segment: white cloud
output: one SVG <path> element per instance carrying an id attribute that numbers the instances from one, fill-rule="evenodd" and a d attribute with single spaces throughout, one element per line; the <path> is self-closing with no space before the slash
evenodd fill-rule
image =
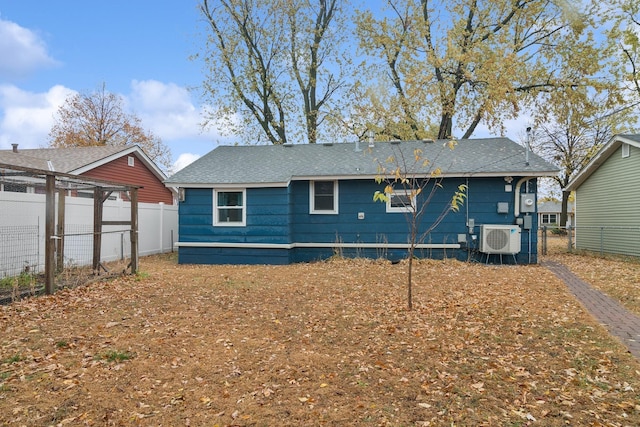
<path id="1" fill-rule="evenodd" d="M 142 119 L 144 127 L 151 129 L 154 133 L 164 140 L 192 138 L 197 139 L 211 139 L 213 135 L 209 133 L 203 134 L 200 124 L 202 120 L 201 111 L 193 104 L 190 94 L 187 89 L 172 83 L 163 83 L 155 80 L 139 81 L 133 80 L 132 85 L 132 92 L 129 98 L 131 107 L 135 114 Z"/>
<path id="2" fill-rule="evenodd" d="M 9 149 L 12 143 L 17 143 L 23 148 L 36 148 L 46 146 L 49 132 L 53 124 L 54 114 L 64 102 L 67 97 L 76 92 L 63 86 L 58 85 L 54 86 L 45 93 L 36 93 L 25 91 L 13 85 L 0 85 L 0 149 Z"/>
<path id="3" fill-rule="evenodd" d="M 131 93 L 123 95 L 125 107 L 140 118 L 144 127 L 160 137 L 178 159 L 175 166 L 176 171 L 212 149 L 218 143 L 226 139 L 212 130 L 203 132 L 200 123 L 202 119 L 201 108 L 194 104 L 187 89 L 174 84 L 155 81 L 133 81 Z M 78 92 L 60 85 L 53 86 L 47 92 L 37 93 L 27 91 L 13 85 L 0 85 L 0 149 L 10 149 L 12 143 L 18 143 L 21 148 L 35 148 L 47 146 L 49 132 L 54 122 L 54 115 L 69 96 Z"/>
<path id="4" fill-rule="evenodd" d="M 47 51 L 45 43 L 36 33 L 13 22 L 0 18 L 0 79 L 7 81 L 13 81 L 23 77 L 41 67 L 49 67 L 57 65 L 57 61 L 50 57 Z"/>
<path id="5" fill-rule="evenodd" d="M 219 126 L 213 126 L 203 129 L 202 124 L 207 111 L 207 106 L 198 106 L 193 102 L 191 94 L 187 88 L 171 83 L 165 83 L 154 80 L 141 81 L 135 80 L 132 83 L 132 92 L 128 98 L 131 110 L 143 121 L 143 126 L 151 131 L 165 141 L 176 140 L 189 140 L 193 142 L 201 142 L 218 143 L 231 140 L 219 131 Z"/>
<path id="6" fill-rule="evenodd" d="M 174 163 L 172 169 L 173 173 L 177 172 L 201 157 L 200 155 L 189 153 L 182 153 Z"/>

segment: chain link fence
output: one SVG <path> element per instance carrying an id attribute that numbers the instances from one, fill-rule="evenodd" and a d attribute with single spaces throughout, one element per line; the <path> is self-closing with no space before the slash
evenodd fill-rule
<path id="1" fill-rule="evenodd" d="M 107 272 L 105 253 L 100 252 L 109 246 L 100 245 L 103 221 L 102 212 L 109 195 L 130 192 L 137 194 L 137 187 L 125 185 L 51 171 L 1 163 L 0 168 L 0 303 L 10 302 L 28 295 L 43 293 L 53 293 L 55 289 L 85 283 L 94 275 L 104 273 L 96 268 L 97 259 L 102 271 Z M 119 217 L 115 218 L 117 224 L 131 224 L 133 202 L 120 210 L 129 214 L 127 223 Z M 91 227 L 88 232 L 77 232 L 75 236 L 67 236 L 67 229 L 72 230 L 76 224 Z M 84 262 L 71 266 L 63 260 L 81 256 Z M 100 228 L 97 232 L 93 224 L 97 217 L 101 221 Z M 96 196 L 100 198 L 100 203 L 93 203 Z M 85 260 L 90 258 L 93 262 L 86 264 Z"/>
<path id="2" fill-rule="evenodd" d="M 44 293 L 45 281 L 45 253 L 44 194 L 0 192 L 0 303 L 6 303 L 26 297 Z M 129 239 L 121 239 L 121 233 L 109 239 L 114 243 L 105 246 L 114 248 L 108 253 L 102 254 L 101 270 L 98 277 L 92 267 L 93 245 L 94 234 L 91 215 L 81 215 L 86 223 L 65 224 L 64 233 L 55 235 L 54 239 L 65 244 L 56 248 L 57 265 L 55 281 L 57 288 L 74 287 L 98 279 L 102 279 L 111 275 L 120 274 L 125 270 L 129 261 L 129 251 L 124 249 L 122 245 L 129 244 Z M 90 208 L 92 201 L 84 201 Z"/>
<path id="3" fill-rule="evenodd" d="M 570 252 L 576 250 L 582 250 L 598 254 L 602 256 L 607 254 L 637 257 L 640 257 L 640 226 L 579 226 L 575 227 L 570 225 L 565 227 L 553 226 L 544 226 L 541 230 L 541 254 L 546 256 L 547 250 L 547 240 L 550 235 L 562 235 L 566 236 L 567 242 L 567 250 Z"/>

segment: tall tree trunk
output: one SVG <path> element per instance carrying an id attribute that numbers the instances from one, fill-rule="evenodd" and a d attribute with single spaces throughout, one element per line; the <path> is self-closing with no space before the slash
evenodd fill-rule
<path id="1" fill-rule="evenodd" d="M 453 119 L 451 113 L 443 113 L 441 117 L 441 122 L 439 128 L 438 139 L 449 139 L 452 135 L 452 123 Z"/>
<path id="2" fill-rule="evenodd" d="M 568 191 L 563 190 L 562 193 L 561 211 L 559 225 L 561 227 L 565 227 L 567 222 L 568 214 L 568 202 L 570 194 L 570 192 Z"/>

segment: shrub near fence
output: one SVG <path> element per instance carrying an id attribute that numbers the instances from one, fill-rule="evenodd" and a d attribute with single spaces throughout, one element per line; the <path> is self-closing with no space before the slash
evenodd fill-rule
<path id="1" fill-rule="evenodd" d="M 44 270 L 45 195 L 40 194 L 18 193 L 0 191 L 0 279 L 19 275 L 27 270 L 35 275 Z M 92 262 L 93 214 L 93 199 L 73 197 L 66 197 L 65 206 L 64 263 L 75 267 L 90 266 Z M 171 251 L 177 236 L 177 206 L 160 204 L 139 203 L 139 230 L 138 237 L 140 256 Z M 126 226 L 103 226 L 101 250 L 101 261 L 107 262 L 130 258 L 130 232 Z M 120 200 L 108 200 L 104 202 L 103 220 L 130 220 L 130 203 Z"/>

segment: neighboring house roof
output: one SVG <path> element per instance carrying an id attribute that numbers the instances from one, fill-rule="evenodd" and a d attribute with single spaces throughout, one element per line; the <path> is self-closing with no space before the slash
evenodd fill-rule
<path id="1" fill-rule="evenodd" d="M 552 201 L 548 200 L 550 201 L 546 201 L 538 203 L 538 213 L 561 213 L 561 203 L 556 201 Z M 569 213 L 573 213 L 574 207 L 574 203 L 568 202 L 567 208 Z"/>
<path id="2" fill-rule="evenodd" d="M 372 148 L 365 143 L 262 145 L 258 146 L 219 146 L 210 152 L 167 179 L 164 184 L 173 187 L 209 187 L 213 185 L 287 185 L 290 181 L 316 178 L 337 179 L 341 178 L 362 179 L 373 178 L 379 175 L 378 167 L 382 164 L 392 168 L 394 163 L 384 163 L 389 156 L 398 156 L 401 151 L 411 164 L 415 148 L 422 150 L 422 156 L 430 161 L 432 166 L 424 170 L 429 174 L 434 167 L 442 169 L 442 176 L 503 176 L 507 175 L 528 176 L 551 176 L 557 174 L 558 168 L 531 152 L 527 154 L 525 148 L 507 138 L 486 138 L 488 139 L 458 140 L 453 150 L 447 147 L 448 140 L 426 141 L 375 142 Z"/>
<path id="3" fill-rule="evenodd" d="M 592 174 L 624 143 L 640 148 L 640 134 L 620 134 L 612 137 L 596 154 L 580 173 L 575 176 L 568 184 L 566 188 L 567 191 L 574 191 Z"/>
<path id="4" fill-rule="evenodd" d="M 162 182 L 167 177 L 137 144 L 128 146 L 102 146 L 55 148 L 26 149 L 0 150 L 0 164 L 5 164 L 43 170 L 47 170 L 77 175 L 81 174 L 129 154 L 136 153 L 149 170 Z"/>

